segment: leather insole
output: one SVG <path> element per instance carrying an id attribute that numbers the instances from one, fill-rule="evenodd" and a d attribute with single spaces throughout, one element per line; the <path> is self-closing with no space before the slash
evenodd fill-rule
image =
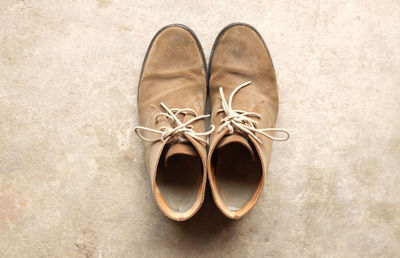
<path id="1" fill-rule="evenodd" d="M 191 208 L 196 200 L 196 198 L 202 182 L 202 171 L 203 169 L 201 160 L 199 156 L 193 156 L 182 154 L 178 154 L 169 158 L 166 166 L 163 160 L 165 155 L 162 155 L 161 160 L 159 163 L 156 179 L 160 192 L 171 210 L 175 212 L 184 212 Z"/>
<path id="2" fill-rule="evenodd" d="M 226 145 L 215 151 L 216 156 L 213 160 L 214 166 L 216 184 L 221 198 L 228 209 L 235 211 L 244 207 L 251 199 L 256 191 L 262 176 L 262 171 L 261 162 L 256 154 L 254 162 L 250 152 L 246 147 L 239 143 L 234 142 Z"/>

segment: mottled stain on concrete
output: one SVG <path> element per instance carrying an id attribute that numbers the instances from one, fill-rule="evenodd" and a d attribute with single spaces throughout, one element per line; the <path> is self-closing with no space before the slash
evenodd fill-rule
<path id="1" fill-rule="evenodd" d="M 380 203 L 375 203 L 370 206 L 370 208 L 371 218 L 379 220 L 385 223 L 391 223 L 397 219 L 398 219 L 400 212 L 400 207 L 396 206 L 395 206 L 390 202 L 378 202 Z"/>
<path id="2" fill-rule="evenodd" d="M 398 1 L 363 1 L 351 0 L 323 1 L 210 1 L 140 1 L 132 0 L 52 1 L 47 0 L 27 1 L 0 0 L 0 256 L 9 257 L 317 257 L 400 257 L 400 73 L 400 5 Z M 241 20 L 254 25 L 264 37 L 273 58 L 279 84 L 280 106 L 278 126 L 291 130 L 291 141 L 274 143 L 270 166 L 263 194 L 256 208 L 240 221 L 231 221 L 225 218 L 214 205 L 208 188 L 204 205 L 190 221 L 178 224 L 164 217 L 153 200 L 140 139 L 133 134 L 133 127 L 138 123 L 136 97 L 141 66 L 147 47 L 155 33 L 164 25 L 179 22 L 190 26 L 197 34 L 208 57 L 216 35 L 226 24 Z"/>
<path id="3" fill-rule="evenodd" d="M 11 183 L 4 184 L 0 182 L 0 230 L 6 230 L 12 228 L 18 221 L 23 215 L 26 209 L 26 201 L 24 201 L 18 192 L 12 187 Z"/>
<path id="4" fill-rule="evenodd" d="M 111 6 L 112 0 L 97 0 L 98 6 L 102 8 L 105 8 L 109 6 L 110 4 Z"/>
<path id="5" fill-rule="evenodd" d="M 76 239 L 75 245 L 77 249 L 78 253 L 82 254 L 83 255 L 87 258 L 89 258 L 96 257 L 97 251 L 97 243 L 96 234 L 92 228 L 88 227 L 81 230 L 77 240 Z"/>

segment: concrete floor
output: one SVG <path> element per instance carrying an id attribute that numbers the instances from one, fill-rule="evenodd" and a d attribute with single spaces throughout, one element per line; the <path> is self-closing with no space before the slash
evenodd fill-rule
<path id="1" fill-rule="evenodd" d="M 335 1 L 222 1 L 200 0 L 187 1 L 123 0 L 73 1 L 32 1 L 0 0 L 0 257 L 329 257 L 400 257 L 400 1 Z M 280 114 L 277 126 L 287 128 L 293 133 L 290 142 L 275 142 L 267 181 L 260 202 L 250 214 L 240 221 L 231 221 L 223 217 L 214 205 L 208 192 L 206 201 L 199 213 L 188 222 L 176 223 L 164 217 L 153 200 L 143 158 L 142 142 L 131 131 L 137 123 L 136 90 L 142 61 L 151 38 L 164 25 L 177 22 L 190 26 L 197 34 L 208 57 L 214 39 L 221 28 L 234 21 L 249 22 L 260 31 L 268 45 L 276 67 L 280 91 Z"/>

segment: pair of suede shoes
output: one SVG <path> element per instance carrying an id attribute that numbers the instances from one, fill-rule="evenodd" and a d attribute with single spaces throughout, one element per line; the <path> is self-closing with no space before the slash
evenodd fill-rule
<path id="1" fill-rule="evenodd" d="M 207 174 L 215 203 L 222 213 L 232 219 L 239 219 L 251 210 L 258 201 L 262 191 L 271 153 L 273 140 L 284 141 L 290 137 L 286 130 L 275 128 L 279 104 L 277 81 L 272 61 L 268 50 L 261 36 L 252 26 L 241 23 L 235 23 L 227 26 L 220 32 L 215 41 L 210 58 L 208 72 L 203 51 L 198 39 L 192 30 L 183 25 L 175 24 L 164 27 L 153 38 L 145 56 L 140 77 L 138 93 L 138 107 L 141 126 L 134 127 L 137 135 L 144 140 L 145 159 L 150 176 L 153 195 L 161 211 L 170 218 L 177 221 L 183 221 L 192 217 L 202 205 L 206 188 Z M 208 95 L 212 114 L 204 114 Z M 211 116 L 210 126 L 206 126 L 205 118 Z M 276 137 L 275 132 L 280 132 L 281 137 Z"/>

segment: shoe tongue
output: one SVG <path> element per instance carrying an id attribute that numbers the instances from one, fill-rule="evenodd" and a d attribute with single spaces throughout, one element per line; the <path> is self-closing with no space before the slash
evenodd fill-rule
<path id="1" fill-rule="evenodd" d="M 222 148 L 222 147 L 226 146 L 231 143 L 236 143 L 240 144 L 246 148 L 250 153 L 252 157 L 252 158 L 254 162 L 256 158 L 253 149 L 246 138 L 241 135 L 237 134 L 230 134 L 232 135 L 227 135 L 222 138 L 216 147 L 218 149 Z"/>
<path id="2" fill-rule="evenodd" d="M 198 156 L 198 154 L 196 150 L 192 144 L 190 143 L 174 143 L 170 145 L 167 151 L 165 156 L 164 165 L 167 166 L 168 160 L 171 157 L 175 155 L 183 155 L 194 156 Z"/>

